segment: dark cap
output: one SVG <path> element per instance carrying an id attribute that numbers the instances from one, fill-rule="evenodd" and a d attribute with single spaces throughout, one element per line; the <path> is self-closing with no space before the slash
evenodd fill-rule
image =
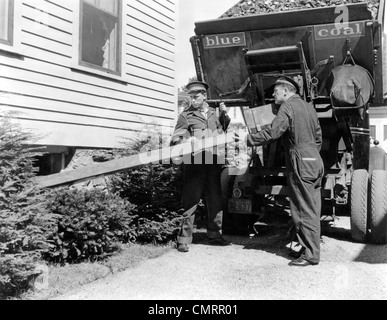
<path id="1" fill-rule="evenodd" d="M 201 81 L 196 81 L 189 83 L 187 86 L 188 94 L 204 91 L 207 91 L 209 87 L 210 86 L 206 83 Z"/>
<path id="2" fill-rule="evenodd" d="M 300 90 L 299 84 L 290 77 L 286 76 L 280 76 L 275 83 L 275 85 L 282 84 L 286 84 L 294 87 L 296 91 L 297 94 L 299 94 Z"/>

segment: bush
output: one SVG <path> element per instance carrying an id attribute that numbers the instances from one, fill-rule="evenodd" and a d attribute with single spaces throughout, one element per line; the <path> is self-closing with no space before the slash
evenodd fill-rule
<path id="1" fill-rule="evenodd" d="M 48 241 L 52 244 L 51 250 L 45 254 L 45 258 L 51 262 L 60 263 L 70 263 L 86 261 L 95 261 L 103 259 L 110 255 L 118 249 L 118 243 L 126 243 L 135 241 L 136 235 L 134 228 L 133 223 L 137 216 L 135 206 L 115 194 L 109 194 L 98 188 L 90 190 L 83 189 L 79 190 L 75 189 L 57 189 L 52 192 L 47 200 L 48 205 L 52 213 L 60 216 L 56 230 L 48 237 Z"/>
<path id="2" fill-rule="evenodd" d="M 115 175 L 110 178 L 110 187 L 113 192 L 117 192 L 121 197 L 127 199 L 137 206 L 138 214 L 138 219 L 136 219 L 137 233 L 137 241 L 148 243 L 166 243 L 174 238 L 180 222 L 181 212 L 180 195 L 182 183 L 182 176 L 181 167 L 173 163 L 165 164 L 147 164 Z M 125 142 L 124 141 L 125 149 L 120 151 L 121 156 L 126 156 L 168 145 L 168 139 L 154 126 L 149 126 L 140 134 Z"/>
<path id="3" fill-rule="evenodd" d="M 119 243 L 140 242 L 164 243 L 172 239 L 180 221 L 179 216 L 181 183 L 179 166 L 172 164 L 146 165 L 114 176 L 111 180 L 111 194 L 99 189 L 85 190 L 62 188 L 49 191 L 41 191 L 35 187 L 32 179 L 38 170 L 34 166 L 34 159 L 43 153 L 27 147 L 37 138 L 28 132 L 22 131 L 20 127 L 12 121 L 12 117 L 5 115 L 0 119 L 0 298 L 18 295 L 31 288 L 35 278 L 41 273 L 36 269 L 42 258 L 55 263 L 75 263 L 85 261 L 97 261 L 107 257 L 119 249 Z M 140 151 L 150 141 L 139 139 L 129 152 L 123 150 L 122 155 Z"/>
<path id="4" fill-rule="evenodd" d="M 5 299 L 5 298 L 18 296 L 32 287 L 33 280 L 40 274 L 40 271 L 36 271 L 36 265 L 34 260 L 27 256 L 13 255 L 0 256 L 0 299 Z"/>
<path id="5" fill-rule="evenodd" d="M 48 250 L 50 245 L 46 240 L 47 235 L 51 232 L 56 220 L 54 216 L 46 213 L 44 204 L 45 194 L 35 188 L 31 178 L 35 176 L 34 158 L 41 154 L 26 146 L 36 139 L 31 133 L 22 131 L 9 114 L 4 114 L 0 119 L 0 267 L 0 283 L 1 293 L 12 294 L 28 288 L 32 278 L 37 275 L 33 263 L 40 258 L 42 253 Z"/>

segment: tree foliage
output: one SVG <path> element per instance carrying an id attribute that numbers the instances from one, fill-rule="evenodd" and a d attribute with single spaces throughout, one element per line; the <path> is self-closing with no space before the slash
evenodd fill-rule
<path id="1" fill-rule="evenodd" d="M 38 273 L 33 266 L 35 261 L 40 258 L 42 252 L 47 251 L 51 245 L 45 239 L 55 225 L 55 216 L 48 214 L 45 209 L 45 193 L 36 189 L 31 179 L 35 175 L 37 170 L 34 164 L 35 157 L 41 153 L 27 147 L 36 138 L 30 133 L 22 130 L 14 120 L 11 114 L 3 114 L 0 120 L 0 267 L 0 292 L 13 293 L 24 289 Z"/>

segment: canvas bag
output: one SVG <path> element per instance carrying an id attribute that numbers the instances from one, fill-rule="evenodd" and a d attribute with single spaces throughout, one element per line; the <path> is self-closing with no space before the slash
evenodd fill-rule
<path id="1" fill-rule="evenodd" d="M 369 102 L 374 93 L 374 82 L 369 72 L 364 68 L 358 65 L 344 64 L 333 69 L 330 76 L 330 81 L 331 85 L 330 92 L 331 100 L 333 107 L 341 107 L 356 106 L 361 107 Z"/>

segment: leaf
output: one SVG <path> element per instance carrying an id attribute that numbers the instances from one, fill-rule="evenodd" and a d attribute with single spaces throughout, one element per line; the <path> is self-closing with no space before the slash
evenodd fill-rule
<path id="1" fill-rule="evenodd" d="M 24 237 L 22 243 L 23 247 L 27 246 L 29 242 L 29 237 L 25 236 L 27 237 Z"/>

